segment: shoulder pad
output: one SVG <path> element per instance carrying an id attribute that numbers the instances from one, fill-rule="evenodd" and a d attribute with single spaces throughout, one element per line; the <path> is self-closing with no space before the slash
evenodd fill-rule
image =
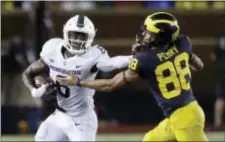
<path id="1" fill-rule="evenodd" d="M 134 57 L 140 59 L 138 60 L 142 60 L 150 57 L 152 57 L 148 55 L 150 54 L 146 52 L 142 52 L 140 53 L 136 53 L 138 54 L 134 55 Z"/>
<path id="2" fill-rule="evenodd" d="M 56 51 L 56 48 L 59 43 L 63 41 L 63 39 L 59 38 L 53 38 L 49 40 L 45 42 L 46 43 L 42 46 L 42 50 L 40 54 L 40 55 L 42 59 L 46 58 L 46 56 L 48 56 L 52 53 Z"/>
<path id="3" fill-rule="evenodd" d="M 108 54 L 106 49 L 103 47 L 99 45 L 94 45 L 91 49 L 94 54 L 100 55 L 104 54 Z"/>
<path id="4" fill-rule="evenodd" d="M 181 42 L 187 43 L 191 44 L 190 38 L 186 35 L 180 35 L 177 40 L 179 40 Z"/>
<path id="5" fill-rule="evenodd" d="M 191 47 L 192 45 L 192 44 L 188 36 L 184 35 L 180 35 L 175 42 L 176 45 L 179 45 L 178 48 L 187 47 Z"/>

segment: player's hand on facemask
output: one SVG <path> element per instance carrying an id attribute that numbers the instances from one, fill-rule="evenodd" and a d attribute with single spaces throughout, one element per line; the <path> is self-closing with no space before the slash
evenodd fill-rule
<path id="1" fill-rule="evenodd" d="M 45 84 L 43 85 L 38 88 L 33 88 L 31 91 L 31 93 L 32 97 L 37 98 L 38 98 L 42 97 L 45 92 L 46 92 L 48 87 L 49 87 L 50 84 Z"/>
<path id="2" fill-rule="evenodd" d="M 57 76 L 56 79 L 60 84 L 72 86 L 74 85 L 78 85 L 79 86 L 80 79 L 78 77 L 71 75 L 69 75 L 64 77 L 62 76 Z"/>
<path id="3" fill-rule="evenodd" d="M 134 43 L 132 46 L 132 55 L 133 55 L 137 54 L 135 53 L 138 52 L 138 48 L 140 44 L 138 43 Z"/>
<path id="4" fill-rule="evenodd" d="M 143 51 L 145 47 L 145 45 L 138 43 L 134 43 L 132 46 L 132 55 L 136 55 L 135 54 Z"/>

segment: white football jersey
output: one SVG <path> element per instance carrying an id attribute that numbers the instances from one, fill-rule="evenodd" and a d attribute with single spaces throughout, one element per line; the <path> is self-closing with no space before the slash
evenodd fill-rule
<path id="1" fill-rule="evenodd" d="M 92 46 L 85 54 L 79 56 L 75 56 L 68 58 L 64 58 L 62 51 L 65 41 L 60 38 L 52 38 L 45 43 L 40 54 L 41 57 L 44 61 L 50 68 L 50 77 L 56 82 L 56 76 L 59 75 L 66 76 L 70 74 L 77 76 L 82 79 L 94 80 L 98 72 L 91 72 L 92 69 L 100 60 L 109 58 L 107 51 L 103 48 L 97 45 Z M 88 111 L 88 110 L 93 109 L 94 105 L 93 97 L 95 90 L 87 88 L 76 86 L 66 86 L 57 84 L 58 89 L 57 99 L 58 105 L 66 111 L 66 113 L 73 117 L 76 117 L 81 115 Z"/>

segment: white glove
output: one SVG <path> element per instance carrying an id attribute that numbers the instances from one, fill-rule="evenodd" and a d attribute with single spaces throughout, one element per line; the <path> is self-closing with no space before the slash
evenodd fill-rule
<path id="1" fill-rule="evenodd" d="M 31 93 L 32 97 L 37 98 L 38 98 L 42 97 L 45 92 L 46 92 L 47 88 L 49 85 L 50 84 L 45 84 L 40 87 L 38 88 L 32 88 Z"/>

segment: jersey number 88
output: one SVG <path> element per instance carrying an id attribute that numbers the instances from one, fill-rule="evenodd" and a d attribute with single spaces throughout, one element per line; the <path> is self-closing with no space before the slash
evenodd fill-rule
<path id="1" fill-rule="evenodd" d="M 189 56 L 188 54 L 184 52 L 175 57 L 174 62 L 168 61 L 156 67 L 155 72 L 158 83 L 159 88 L 164 98 L 169 99 L 179 96 L 182 90 L 189 90 L 190 88 L 190 81 L 186 81 L 188 80 L 185 78 L 187 76 L 191 78 L 191 74 L 189 66 L 188 67 Z M 167 85 L 169 84 L 173 84 L 173 88 L 172 90 L 168 90 Z M 169 75 L 167 76 L 163 75 L 163 73 L 165 70 L 169 70 Z M 185 66 L 183 68 L 181 64 L 183 61 L 185 64 Z"/>

